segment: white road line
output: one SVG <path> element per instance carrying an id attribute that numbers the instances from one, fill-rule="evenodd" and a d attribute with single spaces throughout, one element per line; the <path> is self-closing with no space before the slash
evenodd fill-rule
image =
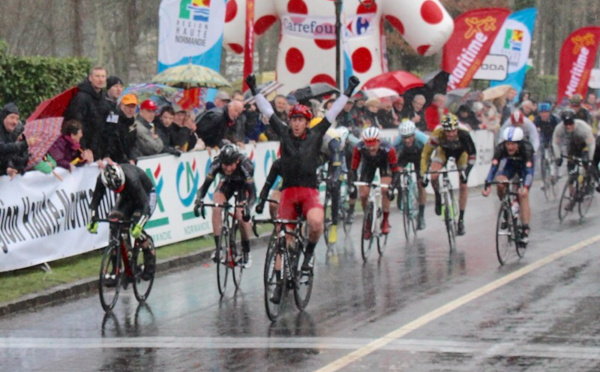
<path id="1" fill-rule="evenodd" d="M 575 252 L 600 240 L 600 235 L 598 235 L 555 253 L 537 261 L 499 279 L 494 281 L 420 317 L 413 321 L 387 334 L 317 370 L 316 372 L 332 372 L 337 371 L 352 363 L 393 342 L 460 307 L 485 295 L 530 273 L 550 263 Z"/>

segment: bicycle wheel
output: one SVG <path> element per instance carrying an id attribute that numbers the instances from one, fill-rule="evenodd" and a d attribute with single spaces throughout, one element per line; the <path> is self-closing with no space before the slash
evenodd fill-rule
<path id="1" fill-rule="evenodd" d="M 298 310 L 302 311 L 307 307 L 310 300 L 313 286 L 314 276 L 314 271 L 312 270 L 305 272 L 301 271 L 301 266 L 304 259 L 304 250 L 297 246 L 295 251 L 299 253 L 292 254 L 291 264 L 292 273 L 295 279 L 294 294 L 294 299 Z"/>
<path id="2" fill-rule="evenodd" d="M 411 230 L 410 221 L 410 213 L 408 193 L 408 189 L 402 189 L 398 196 L 403 217 L 403 224 L 405 236 L 406 240 L 410 239 L 410 228 Z"/>
<path id="3" fill-rule="evenodd" d="M 374 212 L 374 205 L 369 201 L 363 219 L 363 223 L 361 233 L 361 254 L 364 261 L 366 262 L 371 251 L 372 246 L 374 238 L 374 231 L 373 224 L 375 219 Z"/>
<path id="4" fill-rule="evenodd" d="M 233 224 L 229 238 L 229 254 L 228 267 L 231 268 L 234 285 L 238 289 L 241 284 L 244 268 L 240 261 L 239 265 L 236 261 L 236 257 L 242 253 L 242 247 L 237 245 L 238 241 L 241 246 L 241 230 L 239 226 L 239 222 L 237 219 L 233 219 Z"/>
<path id="5" fill-rule="evenodd" d="M 501 266 L 505 264 L 513 251 L 512 245 L 515 244 L 514 235 L 514 231 L 515 227 L 513 223 L 512 212 L 507 205 L 503 202 L 499 211 L 497 219 L 496 236 L 496 251 L 498 260 Z M 502 229 L 503 221 L 506 225 L 506 229 Z"/>
<path id="6" fill-rule="evenodd" d="M 223 296 L 226 290 L 227 281 L 229 272 L 228 268 L 230 259 L 228 250 L 229 238 L 229 232 L 227 227 L 223 225 L 221 233 L 221 237 L 219 247 L 217 247 L 215 256 L 217 261 L 216 265 L 217 277 L 218 289 L 221 296 Z"/>
<path id="7" fill-rule="evenodd" d="M 388 236 L 390 234 L 382 234 L 381 236 L 377 237 L 377 244 L 378 252 L 380 256 L 383 256 L 387 246 Z"/>
<path id="8" fill-rule="evenodd" d="M 122 269 L 120 249 L 118 245 L 113 244 L 108 246 L 103 253 L 99 275 L 99 295 L 101 304 L 104 311 L 108 312 L 112 310 L 117 302 L 121 286 L 122 276 Z"/>
<path id="9" fill-rule="evenodd" d="M 543 185 L 543 189 L 546 200 L 549 201 L 552 193 L 552 190 L 553 186 L 551 180 L 551 172 L 550 165 L 547 159 L 545 157 L 542 159 L 541 166 L 541 174 Z"/>
<path id="10" fill-rule="evenodd" d="M 576 195 L 579 194 L 578 203 L 578 209 L 580 217 L 583 218 L 587 215 L 592 204 L 594 199 L 595 190 L 595 186 L 594 182 L 590 177 L 586 177 L 584 182 L 581 188 L 577 191 Z"/>
<path id="11" fill-rule="evenodd" d="M 331 220 L 331 210 L 332 206 L 330 202 L 330 196 L 329 192 L 326 191 L 325 195 L 324 204 L 323 203 L 324 209 L 324 232 L 323 234 L 325 241 L 326 244 L 329 244 L 329 235 L 332 218 Z"/>
<path id="12" fill-rule="evenodd" d="M 278 250 L 277 243 L 277 238 L 274 244 L 268 246 L 263 275 L 264 289 L 264 299 L 265 309 L 268 317 L 271 321 L 275 321 L 279 314 L 285 298 L 287 286 L 285 272 L 282 264 L 281 276 L 281 280 L 283 291 L 281 300 L 279 304 L 276 304 L 270 301 L 276 286 L 278 282 L 275 271 L 275 266 Z"/>
<path id="13" fill-rule="evenodd" d="M 456 250 L 456 232 L 455 209 L 453 199 L 451 195 L 451 189 L 444 196 L 445 203 L 443 215 L 447 231 L 450 250 L 452 251 Z"/>
<path id="14" fill-rule="evenodd" d="M 570 176 L 564 187 L 559 204 L 558 214 L 559 220 L 562 223 L 566 218 L 573 210 L 566 210 L 565 208 L 570 205 L 573 199 L 570 194 L 569 187 L 573 181 Z"/>
<path id="15" fill-rule="evenodd" d="M 155 277 L 155 271 L 148 280 L 144 280 L 142 277 L 145 267 L 144 256 L 144 251 L 140 245 L 136 244 L 137 245 L 133 248 L 131 265 L 134 276 L 133 287 L 135 298 L 141 303 L 147 300 L 152 288 Z M 155 247 L 152 238 L 148 235 L 149 245 L 148 249 L 155 258 Z"/>

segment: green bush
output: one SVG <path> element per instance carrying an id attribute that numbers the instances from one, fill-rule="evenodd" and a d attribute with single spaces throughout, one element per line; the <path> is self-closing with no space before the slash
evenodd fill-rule
<path id="1" fill-rule="evenodd" d="M 554 75 L 537 75 L 534 70 L 530 70 L 527 74 L 524 86 L 525 89 L 530 91 L 533 95 L 538 101 L 542 101 L 551 96 L 556 96 L 557 92 L 558 77 Z"/>
<path id="2" fill-rule="evenodd" d="M 62 58 L 40 57 L 19 57 L 10 55 L 6 44 L 0 40 L 0 105 L 10 102 L 15 102 L 20 109 L 22 118 L 27 118 L 37 107 L 43 101 L 81 82 L 87 75 L 91 66 L 91 61 L 86 58 Z"/>

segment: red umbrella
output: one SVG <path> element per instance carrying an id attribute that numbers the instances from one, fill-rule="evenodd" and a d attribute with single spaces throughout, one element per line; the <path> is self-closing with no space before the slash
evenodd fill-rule
<path id="1" fill-rule="evenodd" d="M 56 117 L 62 117 L 71 100 L 75 95 L 78 91 L 78 87 L 73 87 L 49 99 L 42 102 L 30 116 L 27 120 L 27 122 L 35 120 Z"/>
<path id="2" fill-rule="evenodd" d="M 62 117 L 55 117 L 51 118 L 48 118 L 27 122 L 24 132 L 26 137 L 37 137 L 40 141 L 35 145 L 29 147 L 30 157 L 27 165 L 27 169 L 30 169 L 38 163 L 45 156 L 52 145 L 61 135 L 61 128 L 64 118 Z"/>
<path id="3" fill-rule="evenodd" d="M 424 84 L 421 79 L 406 71 L 393 71 L 379 75 L 370 79 L 363 85 L 362 89 L 387 88 L 391 89 L 402 95 L 408 90 L 414 88 L 422 87 Z"/>

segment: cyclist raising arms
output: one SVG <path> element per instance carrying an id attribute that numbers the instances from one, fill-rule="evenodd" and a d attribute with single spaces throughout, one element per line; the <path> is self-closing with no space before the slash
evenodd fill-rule
<path id="1" fill-rule="evenodd" d="M 594 154 L 596 145 L 592 129 L 585 121 L 576 118 L 575 112 L 569 109 L 562 112 L 561 117 L 562 121 L 554 130 L 552 143 L 557 165 L 559 168 L 562 164 L 563 149 L 566 149 L 567 157 L 579 157 L 585 161 L 590 161 L 590 154 Z M 564 207 L 568 211 L 573 210 L 576 200 L 572 197 L 570 203 Z M 567 165 L 569 172 L 575 168 L 575 163 L 569 158 Z M 588 167 L 587 162 L 583 162 L 584 170 L 595 172 Z M 570 188 L 571 195 L 573 195 L 574 190 L 572 186 Z"/>
<path id="2" fill-rule="evenodd" d="M 530 217 L 531 211 L 528 197 L 528 193 L 533 181 L 534 172 L 533 161 L 533 156 L 534 152 L 532 144 L 524 139 L 524 134 L 522 129 L 518 127 L 510 127 L 504 129 L 503 136 L 504 142 L 496 146 L 492 163 L 482 194 L 484 197 L 490 196 L 491 190 L 489 183 L 495 180 L 498 182 L 506 182 L 523 180 L 523 185 L 518 191 L 518 196 L 520 208 L 520 215 L 522 223 L 522 235 L 521 242 L 528 243 Z M 501 201 L 508 190 L 506 185 L 497 184 L 497 191 L 498 196 Z M 505 230 L 507 224 L 505 220 L 501 227 Z"/>
<path id="3" fill-rule="evenodd" d="M 317 178 L 317 169 L 319 165 L 319 155 L 324 135 L 343 108 L 359 82 L 358 78 L 351 76 L 346 91 L 333 104 L 321 122 L 311 129 L 307 128 L 313 116 L 308 107 L 301 105 L 295 105 L 289 113 L 290 121 L 289 127 L 282 122 L 274 113 L 273 108 L 262 94 L 257 94 L 255 75 L 248 75 L 246 81 L 252 93 L 256 98 L 257 105 L 262 114 L 269 118 L 269 122 L 273 130 L 280 136 L 281 148 L 281 174 L 283 179 L 281 200 L 278 213 L 280 219 L 293 219 L 297 217 L 296 207 L 301 207 L 303 213 L 306 217 L 309 227 L 308 242 L 302 267 L 303 270 L 312 270 L 312 259 L 315 247 L 323 232 L 324 226 L 324 210 L 319 201 Z M 279 291 L 275 290 L 274 297 Z"/>
<path id="4" fill-rule="evenodd" d="M 376 171 L 379 169 L 382 184 L 388 184 L 392 183 L 392 188 L 398 188 L 400 175 L 397 160 L 396 151 L 388 141 L 379 139 L 380 133 L 378 127 L 369 127 L 364 130 L 362 134 L 362 139 L 353 150 L 353 154 L 350 175 L 350 182 L 358 181 L 372 183 Z M 390 200 L 388 192 L 383 192 L 382 202 L 383 218 L 381 225 L 381 232 L 387 235 L 390 231 L 389 217 L 390 205 Z M 369 194 L 369 187 L 365 186 L 360 186 L 359 193 L 363 210 L 366 210 L 367 201 Z M 371 230 L 362 232 L 364 239 L 370 239 Z M 350 198 L 350 209 L 353 210 L 356 200 Z M 360 178 L 357 175 L 357 171 L 362 162 Z"/>
<path id="5" fill-rule="evenodd" d="M 98 177 L 90 205 L 91 215 L 91 220 L 87 227 L 89 232 L 97 234 L 98 222 L 97 210 L 100 203 L 105 194 L 107 188 L 118 195 L 115 205 L 109 215 L 109 219 L 132 220 L 131 236 L 139 241 L 144 253 L 144 271 L 141 279 L 148 280 L 154 276 L 156 258 L 149 248 L 150 239 L 143 232 L 143 227 L 151 216 L 156 206 L 156 193 L 153 183 L 143 170 L 134 165 L 126 163 L 121 165 L 114 163 L 108 163 Z M 113 229 L 111 223 L 111 240 L 119 240 L 119 236 L 115 236 L 117 229 Z"/>
<path id="6" fill-rule="evenodd" d="M 237 190 L 240 203 L 246 201 L 247 207 L 243 211 L 236 207 L 235 218 L 240 222 L 242 239 L 242 251 L 241 263 L 247 268 L 251 266 L 250 249 L 249 241 L 251 229 L 249 209 L 254 203 L 256 196 L 256 190 L 253 177 L 254 173 L 254 167 L 251 160 L 239 151 L 235 145 L 227 144 L 222 148 L 220 153 L 213 162 L 203 184 L 198 191 L 193 213 L 198 217 L 203 206 L 203 200 L 210 186 L 218 174 L 222 176 L 216 190 L 213 195 L 214 204 L 222 204 L 227 202 Z M 220 246 L 222 222 L 221 208 L 214 207 L 212 213 L 212 221 L 214 238 L 216 247 Z M 213 262 L 216 258 L 216 251 L 212 254 Z"/>
<path id="7" fill-rule="evenodd" d="M 442 119 L 442 124 L 435 128 L 424 147 L 421 158 L 421 176 L 424 176 L 428 169 L 432 172 L 440 171 L 446 164 L 449 157 L 454 157 L 456 160 L 456 165 L 460 173 L 459 198 L 459 204 L 460 212 L 457 233 L 457 235 L 465 235 L 464 218 L 464 214 L 467 202 L 468 192 L 467 183 L 469 174 L 476 160 L 476 149 L 473 141 L 467 129 L 459 125 L 457 117 L 451 114 L 445 114 Z M 441 201 L 438 182 L 439 174 L 433 173 L 431 176 L 432 186 L 435 193 L 435 212 L 437 216 L 441 215 Z M 423 178 L 423 187 L 426 187 L 428 182 L 426 178 Z M 433 159 L 430 158 L 435 149 L 435 153 Z"/>
<path id="8" fill-rule="evenodd" d="M 416 128 L 415 123 L 409 120 L 404 120 L 399 127 L 399 135 L 395 140 L 393 145 L 397 152 L 398 158 L 398 165 L 401 171 L 410 163 L 412 163 L 416 174 L 419 193 L 419 210 L 417 226 L 417 230 L 423 230 L 426 226 L 424 218 L 424 212 L 427 195 L 421 181 L 421 175 L 420 168 L 422 151 L 428 140 L 428 136 Z M 399 198 L 397 203 L 401 203 L 401 198 Z"/>

